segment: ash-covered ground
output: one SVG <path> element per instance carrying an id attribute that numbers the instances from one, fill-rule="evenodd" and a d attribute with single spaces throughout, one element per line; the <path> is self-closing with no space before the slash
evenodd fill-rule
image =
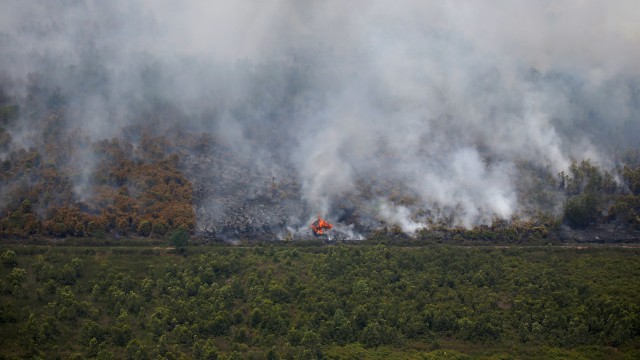
<path id="1" fill-rule="evenodd" d="M 307 210 L 299 200 L 300 187 L 293 175 L 285 178 L 277 178 L 259 172 L 252 168 L 251 163 L 241 162 L 238 157 L 224 158 L 216 158 L 201 156 L 188 156 L 185 160 L 187 167 L 186 172 L 192 180 L 194 191 L 194 203 L 197 221 L 197 231 L 208 237 L 224 239 L 236 239 L 242 237 L 272 238 L 284 235 L 287 225 L 293 223 L 298 224 L 303 221 L 299 218 L 295 218 L 293 214 L 304 215 Z"/>
<path id="2" fill-rule="evenodd" d="M 327 214 L 318 214 L 302 200 L 301 184 L 293 167 L 280 165 L 277 170 L 271 169 L 256 169 L 254 159 L 244 157 L 219 147 L 207 155 L 186 153 L 182 157 L 183 171 L 192 182 L 194 191 L 194 205 L 197 222 L 196 231 L 204 237 L 214 240 L 230 241 L 243 239 L 262 240 L 292 240 L 314 237 L 309 225 L 320 215 L 324 217 L 335 226 L 323 239 L 362 239 L 365 234 L 383 225 L 381 221 L 371 216 L 361 216 L 356 207 L 364 205 L 366 198 L 357 205 L 354 196 L 342 198 Z"/>

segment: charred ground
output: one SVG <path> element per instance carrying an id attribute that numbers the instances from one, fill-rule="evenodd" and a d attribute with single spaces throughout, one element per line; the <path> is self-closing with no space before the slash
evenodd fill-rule
<path id="1" fill-rule="evenodd" d="M 273 152 L 263 166 L 256 166 L 256 158 L 263 155 L 243 150 L 218 134 L 178 126 L 156 127 L 163 117 L 179 118 L 186 116 L 163 102 L 145 106 L 133 122 L 114 137 L 101 140 L 93 140 L 84 135 L 82 128 L 68 127 L 67 118 L 76 116 L 65 107 L 66 101 L 57 87 L 20 105 L 18 99 L 4 96 L 1 108 L 0 148 L 3 152 L 1 183 L 0 231 L 3 237 L 25 238 L 33 236 L 116 237 L 125 236 L 160 237 L 181 228 L 210 241 L 304 239 L 311 235 L 309 225 L 316 209 L 306 200 L 298 173 L 285 155 Z M 357 186 L 332 203 L 326 215 L 337 227 L 331 231 L 334 239 L 389 238 L 422 240 L 430 242 L 543 242 L 548 241 L 637 242 L 640 222 L 640 164 L 637 151 L 629 151 L 620 156 L 612 173 L 586 160 L 572 163 L 567 171 L 557 174 L 523 162 L 518 180 L 519 201 L 524 205 L 520 213 L 508 219 L 494 218 L 491 223 L 468 228 L 456 226 L 455 209 L 424 207 L 414 193 L 384 174 L 368 179 L 358 178 Z M 394 207 L 407 210 L 406 218 L 421 225 L 408 234 L 401 219 L 395 221 L 378 216 L 381 197 Z M 27 136 L 30 146 L 22 146 Z M 27 128 L 25 134 L 15 130 Z"/>

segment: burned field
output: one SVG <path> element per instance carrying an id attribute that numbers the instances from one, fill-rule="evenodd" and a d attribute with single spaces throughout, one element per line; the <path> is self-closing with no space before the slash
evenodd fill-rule
<path id="1" fill-rule="evenodd" d="M 637 152 L 629 152 L 617 170 L 617 176 L 587 161 L 573 162 L 567 173 L 528 172 L 518 190 L 523 206 L 521 212 L 505 220 L 497 217 L 466 226 L 459 220 L 466 212 L 464 207 L 434 207 L 423 202 L 418 194 L 393 177 L 382 173 L 370 178 L 360 177 L 352 188 L 336 198 L 326 197 L 315 202 L 304 192 L 309 190 L 291 162 L 284 156 L 278 161 L 265 161 L 266 166 L 256 166 L 256 159 L 235 149 L 224 140 L 206 133 L 173 129 L 177 138 L 161 135 L 166 131 L 142 125 L 125 130 L 125 138 L 80 143 L 64 147 L 73 135 L 62 132 L 41 153 L 37 148 L 9 152 L 2 165 L 6 171 L 0 176 L 3 186 L 3 207 L 0 213 L 0 230 L 6 238 L 23 239 L 44 237 L 63 238 L 67 237 L 116 239 L 129 236 L 164 240 L 181 227 L 203 242 L 270 241 L 314 239 L 318 234 L 330 241 L 371 239 L 413 241 L 425 243 L 441 242 L 456 244 L 591 242 L 633 243 L 638 241 L 640 201 L 638 180 Z M 89 149 L 93 164 L 86 170 L 67 160 L 69 153 Z M 322 235 L 311 228 L 319 215 L 332 225 Z"/>
<path id="2" fill-rule="evenodd" d="M 593 34 L 585 43 L 563 31 L 546 9 L 524 4 L 538 28 L 536 40 L 512 29 L 513 14 L 491 11 L 470 2 L 467 10 L 484 14 L 463 21 L 446 6 L 434 4 L 402 4 L 393 15 L 382 6 L 326 5 L 260 4 L 266 17 L 245 32 L 233 25 L 254 22 L 245 6 L 185 5 L 182 19 L 161 4 L 131 4 L 117 0 L 100 6 L 87 1 L 35 4 L 12 1 L 0 26 L 0 42 L 4 55 L 0 60 L 0 235 L 4 238 L 166 238 L 181 229 L 204 241 L 273 241 L 314 238 L 310 225 L 320 216 L 334 226 L 324 234 L 328 239 L 355 240 L 370 238 L 461 241 L 637 241 L 640 224 L 640 159 L 637 136 L 640 131 L 640 78 L 633 52 L 635 20 L 610 22 L 628 17 L 626 0 L 589 12 L 571 3 L 554 10 L 573 18 L 579 34 Z M 500 29 L 487 38 L 480 20 L 503 15 L 508 21 L 492 21 Z"/>

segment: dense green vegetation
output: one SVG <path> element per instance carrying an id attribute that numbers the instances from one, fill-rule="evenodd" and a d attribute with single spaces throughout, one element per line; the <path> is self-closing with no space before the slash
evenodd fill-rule
<path id="1" fill-rule="evenodd" d="M 179 247 L 183 232 L 175 232 L 176 247 L 158 247 L 6 246 L 1 250 L 0 355 L 5 358 L 24 358 L 231 359 L 323 358 L 338 359 L 391 358 L 456 359 L 479 358 L 604 358 L 631 359 L 640 357 L 640 248 L 588 248 L 524 247 L 516 248 L 427 246 L 423 247 L 400 247 L 388 245 L 342 245 L 322 246 L 306 243 L 242 247 L 222 246 Z"/>

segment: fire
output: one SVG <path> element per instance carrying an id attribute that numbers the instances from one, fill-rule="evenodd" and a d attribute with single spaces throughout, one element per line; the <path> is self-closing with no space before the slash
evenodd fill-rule
<path id="1" fill-rule="evenodd" d="M 327 230 L 332 229 L 333 225 L 327 222 L 318 215 L 318 219 L 310 225 L 313 232 L 315 236 L 323 235 L 325 230 Z"/>

